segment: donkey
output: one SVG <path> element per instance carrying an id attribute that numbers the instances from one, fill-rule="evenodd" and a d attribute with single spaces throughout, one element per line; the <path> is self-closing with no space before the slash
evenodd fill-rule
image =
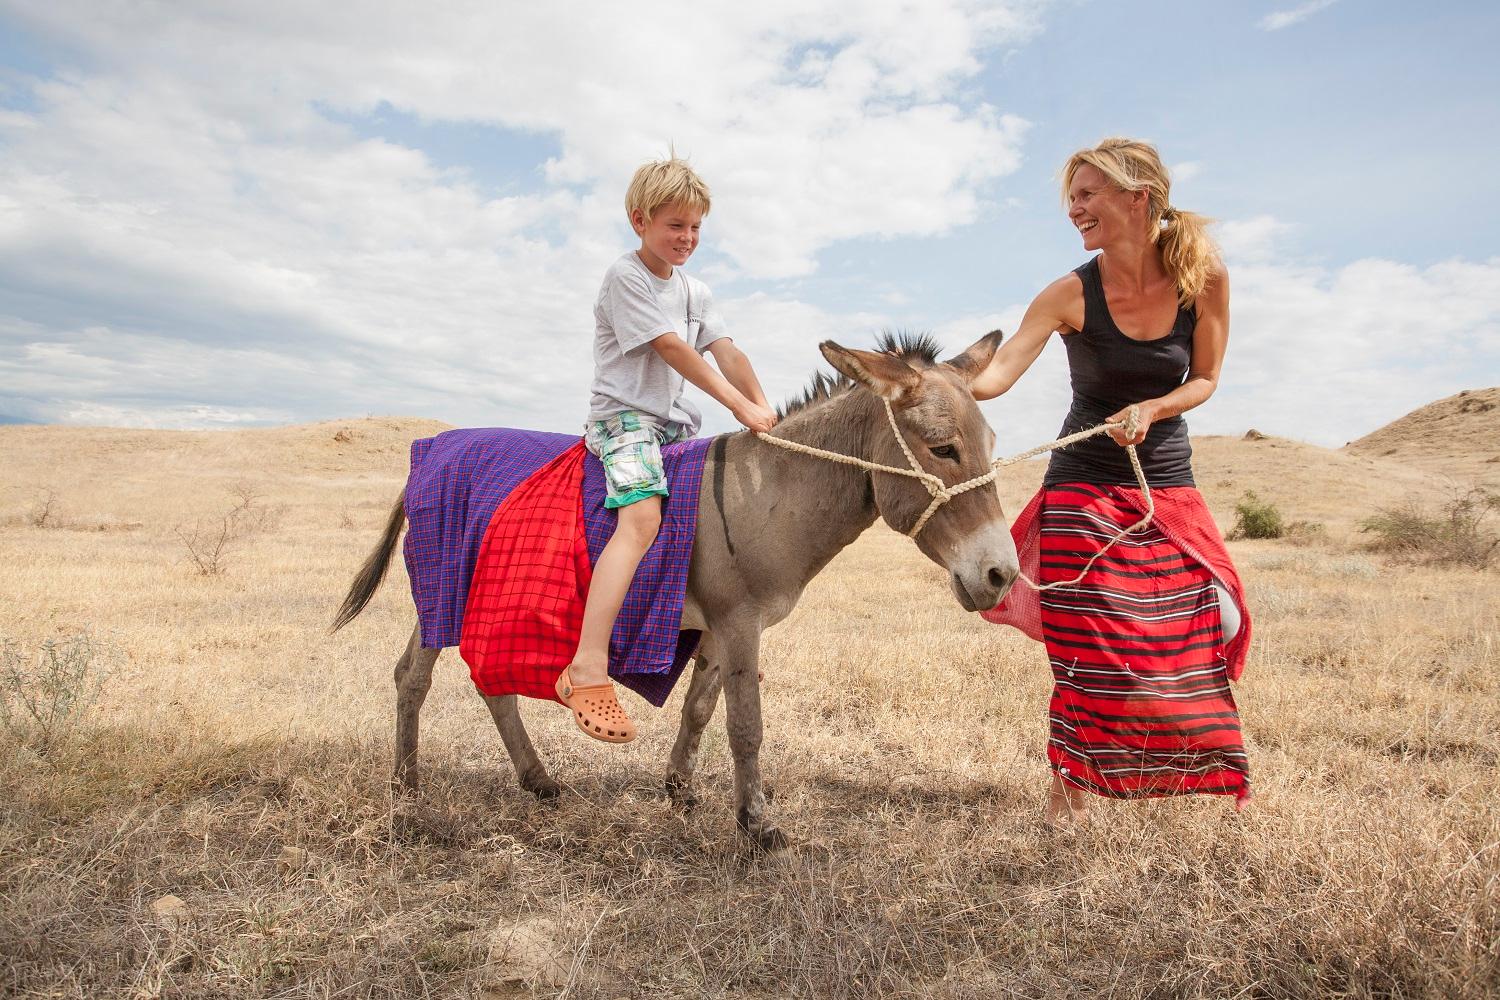
<path id="1" fill-rule="evenodd" d="M 765 850 L 784 847 L 788 840 L 768 816 L 759 758 L 763 730 L 758 675 L 761 631 L 789 615 L 809 581 L 880 516 L 896 531 L 910 532 L 931 501 L 920 481 L 775 448 L 746 431 L 719 437 L 711 447 L 704 469 L 682 626 L 703 633 L 664 780 L 674 803 L 686 808 L 697 801 L 691 787 L 701 735 L 723 690 L 734 769 L 737 826 Z M 778 437 L 886 466 L 908 467 L 882 400 L 889 401 L 901 434 L 924 470 L 951 486 L 987 473 L 995 438 L 970 393 L 969 383 L 990 361 L 1002 335 L 996 330 L 948 361 L 938 363 L 935 344 L 926 336 L 885 337 L 880 351 L 852 350 L 826 340 L 819 349 L 843 378 L 818 377 L 772 433 Z M 952 593 L 969 613 L 993 607 L 1003 598 L 1019 572 L 1016 551 L 995 488 L 989 487 L 960 494 L 937 510 L 914 537 L 920 552 L 949 571 Z M 418 718 L 440 650 L 423 648 L 418 628 L 395 667 L 397 706 L 394 787 L 398 795 L 414 793 L 418 786 Z M 528 738 L 513 695 L 484 698 L 524 789 L 544 799 L 560 793 Z M 405 521 L 403 501 L 396 502 L 381 540 L 359 572 L 334 622 L 335 631 L 359 614 L 378 587 Z"/>

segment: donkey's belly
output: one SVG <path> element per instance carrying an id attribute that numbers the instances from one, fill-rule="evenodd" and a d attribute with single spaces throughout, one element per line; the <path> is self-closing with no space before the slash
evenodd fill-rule
<path id="1" fill-rule="evenodd" d="M 689 595 L 685 601 L 682 613 L 681 630 L 692 630 L 707 631 L 706 617 Z"/>

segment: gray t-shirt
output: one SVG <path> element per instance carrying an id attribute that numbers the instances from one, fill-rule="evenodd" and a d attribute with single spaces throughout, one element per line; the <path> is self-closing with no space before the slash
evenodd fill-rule
<path id="1" fill-rule="evenodd" d="M 715 308 L 708 286 L 677 268 L 669 279 L 657 278 L 633 251 L 617 259 L 606 272 L 595 306 L 594 376 L 588 421 L 597 421 L 625 410 L 641 411 L 664 424 L 670 422 L 689 428 L 686 436 L 697 433 L 702 415 L 683 396 L 685 379 L 649 346 L 651 341 L 665 333 L 675 333 L 701 354 L 714 342 L 726 336 L 723 320 Z"/>

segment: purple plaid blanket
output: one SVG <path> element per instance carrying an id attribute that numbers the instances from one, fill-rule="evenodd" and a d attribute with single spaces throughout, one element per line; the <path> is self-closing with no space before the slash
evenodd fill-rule
<path id="1" fill-rule="evenodd" d="M 405 502 L 408 527 L 403 549 L 425 648 L 458 646 L 469 588 L 479 548 L 494 511 L 518 484 L 579 440 L 576 436 L 523 430 L 484 428 L 456 430 L 413 442 Z M 698 644 L 697 631 L 680 632 L 702 471 L 711 439 L 693 439 L 663 447 L 671 496 L 664 505 L 662 529 L 641 563 L 611 634 L 610 675 L 660 708 Z M 606 493 L 602 464 L 591 454 L 585 460 L 583 489 L 584 521 L 590 559 L 595 562 L 613 531 L 617 517 L 603 507 Z"/>

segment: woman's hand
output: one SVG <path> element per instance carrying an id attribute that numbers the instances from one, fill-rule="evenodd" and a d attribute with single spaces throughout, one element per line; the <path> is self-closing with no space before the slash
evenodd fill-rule
<path id="1" fill-rule="evenodd" d="M 1107 432 L 1112 439 L 1121 446 L 1142 444 L 1152 424 L 1157 417 L 1157 406 L 1155 400 L 1133 404 L 1138 413 L 1134 436 L 1127 435 L 1128 428 L 1112 428 Z M 1107 423 L 1128 422 L 1132 407 L 1126 407 L 1107 418 Z"/>

